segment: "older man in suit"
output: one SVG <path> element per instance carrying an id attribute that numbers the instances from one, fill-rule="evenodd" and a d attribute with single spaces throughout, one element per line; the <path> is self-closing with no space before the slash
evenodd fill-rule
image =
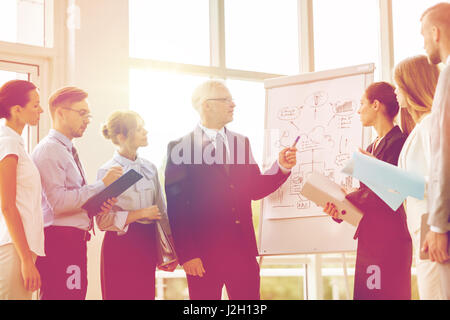
<path id="1" fill-rule="evenodd" d="M 286 148 L 279 153 L 279 158 L 265 174 L 261 173 L 253 158 L 248 138 L 227 129 L 225 125 L 233 120 L 234 103 L 227 87 L 221 82 L 212 80 L 201 84 L 193 93 L 192 102 L 195 109 L 199 112 L 201 121 L 192 132 L 180 139 L 169 144 L 165 184 L 169 219 L 179 260 L 186 272 L 191 299 L 220 299 L 223 286 L 225 285 L 230 299 L 259 299 L 260 278 L 255 235 L 252 220 L 251 200 L 257 200 L 265 197 L 279 188 L 289 177 L 291 168 L 296 164 L 296 148 Z"/>
<path id="2" fill-rule="evenodd" d="M 430 230 L 427 234 L 423 249 L 429 251 L 430 259 L 439 263 L 441 288 L 446 299 L 450 299 L 450 266 L 449 245 L 450 223 L 450 64 L 450 2 L 437 4 L 425 11 L 421 18 L 422 26 L 422 34 L 424 38 L 424 47 L 427 53 L 430 63 L 437 64 L 442 62 L 446 64 L 440 75 L 432 107 L 431 146 L 431 155 L 429 185 L 429 220 Z"/>

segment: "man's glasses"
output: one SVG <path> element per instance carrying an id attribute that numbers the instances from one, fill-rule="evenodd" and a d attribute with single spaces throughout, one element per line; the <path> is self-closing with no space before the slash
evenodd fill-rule
<path id="1" fill-rule="evenodd" d="M 89 111 L 83 110 L 78 110 L 67 107 L 62 107 L 62 109 L 69 110 L 77 113 L 81 116 L 79 117 L 85 118 L 92 119 L 92 116 Z"/>

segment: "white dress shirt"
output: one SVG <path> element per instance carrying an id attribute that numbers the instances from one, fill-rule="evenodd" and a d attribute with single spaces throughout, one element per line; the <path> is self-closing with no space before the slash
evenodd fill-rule
<path id="1" fill-rule="evenodd" d="M 199 125 L 202 130 L 211 141 L 212 145 L 213 143 L 214 148 L 216 148 L 216 139 L 218 134 L 220 134 L 222 137 L 224 141 L 228 155 L 230 154 L 229 145 L 227 137 L 225 133 L 225 127 L 224 127 L 219 130 L 207 128 L 200 123 L 199 124 Z"/>
<path id="2" fill-rule="evenodd" d="M 450 114 L 450 57 L 448 55 L 445 68 L 441 71 L 438 82 L 433 102 L 432 111 L 431 140 L 430 178 L 428 186 L 429 202 L 428 200 L 429 216 L 428 223 L 432 232 L 444 233 L 450 230 L 449 216 L 450 212 Z"/>
<path id="3" fill-rule="evenodd" d="M 97 224 L 102 231 L 115 231 L 120 235 L 125 234 L 128 230 L 126 223 L 127 218 L 130 211 L 147 208 L 156 205 L 161 213 L 161 218 L 159 221 L 167 235 L 171 234 L 167 213 L 166 205 L 159 179 L 156 166 L 147 160 L 138 157 L 133 161 L 122 156 L 116 151 L 112 159 L 105 164 L 98 170 L 97 177 L 98 180 L 102 179 L 110 168 L 116 166 L 122 167 L 124 174 L 132 169 L 140 174 L 144 177 L 119 196 L 117 197 L 118 201 L 116 205 L 110 213 L 95 216 Z M 153 221 L 136 221 L 139 223 L 153 223 Z"/>
<path id="4" fill-rule="evenodd" d="M 225 127 L 224 127 L 219 130 L 207 128 L 200 123 L 199 122 L 199 126 L 206 135 L 211 141 L 211 142 L 216 149 L 216 143 L 217 135 L 221 135 L 224 141 L 228 155 L 230 155 L 230 149 L 228 140 L 225 131 Z M 277 163 L 280 169 L 284 174 L 288 174 L 291 170 L 284 167 L 279 163 L 279 159 L 277 159 Z"/>
<path id="5" fill-rule="evenodd" d="M 25 150 L 25 145 L 23 139 L 17 132 L 5 125 L 0 124 L 0 161 L 9 155 L 14 155 L 18 156 L 16 190 L 16 205 L 20 215 L 29 247 L 32 252 L 39 256 L 45 256 L 44 245 L 43 218 L 41 206 L 41 184 L 40 175 L 38 170 Z M 3 213 L 0 216 L 0 246 L 13 243 L 7 227 Z"/>
<path id="6" fill-rule="evenodd" d="M 426 182 L 428 183 L 430 166 L 430 146 L 431 114 L 427 114 L 422 119 L 415 127 L 409 135 L 404 144 L 399 156 L 398 167 L 407 171 L 416 173 L 424 177 Z M 411 234 L 419 233 L 421 225 L 421 216 L 428 212 L 427 203 L 427 192 L 425 192 L 425 196 L 423 200 L 408 196 L 404 203 L 407 218 L 408 228 Z"/>

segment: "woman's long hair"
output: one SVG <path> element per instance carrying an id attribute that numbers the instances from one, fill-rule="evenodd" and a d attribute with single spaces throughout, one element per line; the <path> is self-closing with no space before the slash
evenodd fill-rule
<path id="1" fill-rule="evenodd" d="M 401 125 L 404 133 L 409 134 L 415 126 L 415 119 L 419 119 L 424 115 L 431 111 L 434 95 L 439 76 L 439 70 L 437 66 L 429 64 L 427 57 L 423 55 L 418 55 L 401 61 L 395 68 L 394 77 L 397 86 L 403 91 L 407 105 L 405 111 L 404 107 L 401 112 Z"/>

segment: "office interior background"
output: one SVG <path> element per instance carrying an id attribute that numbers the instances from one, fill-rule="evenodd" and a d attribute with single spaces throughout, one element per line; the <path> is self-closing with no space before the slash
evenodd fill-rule
<path id="1" fill-rule="evenodd" d="M 41 103 L 45 111 L 38 127 L 23 132 L 29 151 L 49 132 L 50 124 L 47 101 L 50 94 L 59 87 L 73 84 L 88 91 L 93 118 L 83 138 L 75 142 L 89 181 L 95 181 L 97 169 L 111 157 L 114 150 L 112 144 L 101 136 L 99 128 L 113 110 L 128 108 L 142 114 L 148 131 L 149 145 L 139 153 L 158 166 L 162 182 L 167 143 L 191 131 L 199 120 L 190 102 L 192 90 L 205 79 L 215 78 L 225 80 L 237 105 L 234 120 L 228 128 L 249 136 L 257 163 L 261 164 L 263 153 L 265 98 L 264 79 L 337 68 L 366 63 L 375 63 L 375 81 L 392 81 L 394 64 L 409 56 L 424 53 L 419 20 L 422 12 L 440 0 L 178 0 L 0 0 L 0 83 L 15 79 L 32 80 L 40 89 Z M 261 299 L 352 299 L 355 253 L 335 254 L 264 257 L 262 263 Z M 180 267 L 173 273 L 157 272 L 157 299 L 188 299 L 188 294 L 184 271 Z M 101 299 L 100 278 L 100 250 L 103 233 L 97 229 L 96 235 L 88 244 L 89 283 L 87 299 Z M 259 202 L 253 202 L 255 229 L 258 233 L 259 215 Z M 413 298 L 418 298 L 413 264 Z"/>

